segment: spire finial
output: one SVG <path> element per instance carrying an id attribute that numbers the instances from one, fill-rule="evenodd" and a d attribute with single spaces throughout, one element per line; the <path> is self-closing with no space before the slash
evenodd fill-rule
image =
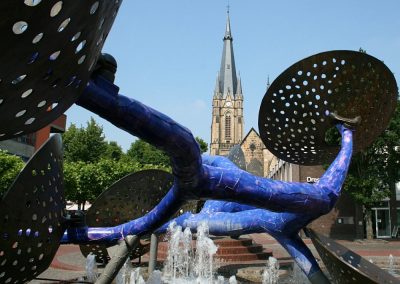
<path id="1" fill-rule="evenodd" d="M 229 39 L 227 40 L 232 40 L 231 30 L 230 25 L 230 9 L 229 0 L 228 0 L 227 11 L 227 17 L 226 28 L 224 40 Z"/>

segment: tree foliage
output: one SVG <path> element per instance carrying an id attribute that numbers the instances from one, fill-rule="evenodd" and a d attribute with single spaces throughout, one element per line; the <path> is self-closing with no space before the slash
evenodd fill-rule
<path id="1" fill-rule="evenodd" d="M 199 137 L 195 137 L 196 140 L 199 145 L 201 153 L 204 153 L 208 151 L 208 145 L 203 139 Z"/>
<path id="2" fill-rule="evenodd" d="M 1 150 L 0 151 L 0 197 L 5 193 L 12 184 L 13 182 L 24 166 L 24 163 L 20 157 L 14 155 L 8 154 L 8 152 Z"/>
<path id="3" fill-rule="evenodd" d="M 133 161 L 138 163 L 142 165 L 153 165 L 164 166 L 166 167 L 170 165 L 170 159 L 163 151 L 159 150 L 150 144 L 140 139 L 133 142 L 127 152 L 127 156 L 131 158 Z"/>
<path id="4" fill-rule="evenodd" d="M 78 128 L 73 124 L 71 124 L 67 131 L 63 134 L 64 152 L 64 159 L 67 161 L 77 162 L 78 161 L 92 162 L 96 162 L 100 160 L 107 152 L 107 143 L 104 136 L 102 127 L 97 124 L 95 120 L 92 117 L 87 123 L 86 127 L 82 127 Z"/>
<path id="5" fill-rule="evenodd" d="M 127 156 L 131 158 L 133 161 L 137 162 L 142 165 L 155 165 L 167 167 L 170 166 L 170 160 L 168 156 L 162 151 L 158 149 L 152 145 L 140 139 L 133 142 L 127 152 Z M 208 152 L 208 145 L 200 136 L 195 138 L 199 145 L 201 153 Z"/>
<path id="6" fill-rule="evenodd" d="M 125 154 L 124 153 L 121 147 L 122 146 L 119 146 L 117 142 L 113 141 L 111 141 L 107 143 L 107 146 L 105 154 L 105 158 L 115 160 L 119 160 L 124 157 Z"/>

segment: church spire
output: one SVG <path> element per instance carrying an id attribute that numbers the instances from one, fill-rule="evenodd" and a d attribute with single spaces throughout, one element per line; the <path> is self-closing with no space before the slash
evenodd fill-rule
<path id="1" fill-rule="evenodd" d="M 225 97 L 229 93 L 235 95 L 237 92 L 237 77 L 234 57 L 233 46 L 232 42 L 233 40 L 231 31 L 229 9 L 227 12 L 227 19 L 225 33 L 223 40 L 224 44 L 221 62 L 219 82 L 220 86 L 220 90 Z"/>
<path id="2" fill-rule="evenodd" d="M 225 33 L 224 40 L 228 39 L 231 40 L 232 40 L 231 30 L 230 23 L 229 9 L 228 7 L 227 14 L 227 20 Z"/>

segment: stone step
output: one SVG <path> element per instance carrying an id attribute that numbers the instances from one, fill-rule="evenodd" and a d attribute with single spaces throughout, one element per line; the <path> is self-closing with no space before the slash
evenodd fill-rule
<path id="1" fill-rule="evenodd" d="M 246 262 L 262 260 L 267 260 L 272 254 L 272 250 L 267 251 L 260 245 L 254 244 L 252 239 L 248 238 L 239 239 L 225 238 L 220 238 L 214 237 L 213 240 L 218 249 L 216 254 L 216 258 L 221 260 L 224 262 Z M 168 250 L 168 242 L 160 242 L 158 248 L 158 260 L 165 260 L 167 256 Z M 195 249 L 196 242 L 193 240 L 192 245 Z"/>
<path id="2" fill-rule="evenodd" d="M 217 255 L 224 254 L 233 254 L 238 253 L 236 254 L 251 253 L 258 253 L 263 252 L 263 247 L 259 245 L 252 245 L 248 246 L 238 246 L 234 247 L 234 246 L 225 247 L 223 246 L 219 246 L 217 251 Z"/>
<path id="3" fill-rule="evenodd" d="M 249 246 L 253 245 L 253 240 L 249 238 L 244 239 L 240 239 L 222 238 L 215 238 L 217 239 L 213 239 L 214 242 L 217 246 L 222 247 L 228 247 Z"/>
<path id="4" fill-rule="evenodd" d="M 229 254 L 217 255 L 216 258 L 225 261 L 244 261 L 242 262 L 248 261 L 263 260 L 267 260 L 273 254 L 270 252 L 262 252 L 258 253 L 254 253 L 250 254 L 251 253 L 239 254 Z"/>

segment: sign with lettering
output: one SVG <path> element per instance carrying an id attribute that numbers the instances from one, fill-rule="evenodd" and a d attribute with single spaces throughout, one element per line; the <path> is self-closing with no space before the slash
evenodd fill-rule
<path id="1" fill-rule="evenodd" d="M 307 177 L 306 180 L 308 183 L 314 183 L 320 180 L 318 179 L 320 178 Z"/>

